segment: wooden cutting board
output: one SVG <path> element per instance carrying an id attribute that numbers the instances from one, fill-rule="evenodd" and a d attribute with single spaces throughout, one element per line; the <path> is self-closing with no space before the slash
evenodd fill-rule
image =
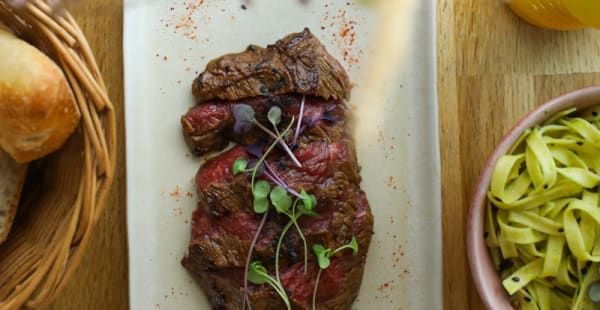
<path id="1" fill-rule="evenodd" d="M 488 155 L 506 132 L 529 111 L 551 98 L 574 89 L 594 85 L 600 85 L 600 30 L 589 29 L 570 32 L 551 31 L 533 27 L 520 20 L 499 0 L 438 0 L 437 21 L 438 88 L 442 169 L 444 296 L 445 309 L 484 309 L 471 280 L 465 241 L 468 205 L 480 172 Z"/>

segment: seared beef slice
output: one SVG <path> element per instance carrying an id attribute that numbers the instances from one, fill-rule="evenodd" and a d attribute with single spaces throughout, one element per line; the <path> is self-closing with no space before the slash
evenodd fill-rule
<path id="1" fill-rule="evenodd" d="M 309 95 L 313 95 L 327 99 L 349 99 L 351 86 L 348 77 L 340 63 L 327 53 L 324 46 L 306 28 L 303 32 L 291 34 L 271 45 L 264 48 L 253 45 L 249 46 L 244 52 L 225 55 L 211 61 L 203 72 L 193 82 L 192 91 L 198 102 L 203 102 L 216 99 L 225 100 L 234 100 L 269 94 L 295 93 Z"/>
<path id="2" fill-rule="evenodd" d="M 297 166 L 286 152 L 277 147 L 267 156 L 266 165 L 286 184 L 296 191 L 303 189 L 317 197 L 316 217 L 304 216 L 297 221 L 309 247 L 307 270 L 304 269 L 304 246 L 296 229 L 290 229 L 283 239 L 279 259 L 280 277 L 293 309 L 311 309 L 313 289 L 319 268 L 311 247 L 316 243 L 332 249 L 346 244 L 356 236 L 360 252 L 354 257 L 350 251 L 343 251 L 332 257 L 330 266 L 321 272 L 316 300 L 317 309 L 350 309 L 359 291 L 364 265 L 372 234 L 373 219 L 365 193 L 360 188 L 360 178 L 354 143 L 349 130 L 350 112 L 344 100 L 349 97 L 350 85 L 343 69 L 308 30 L 290 35 L 266 48 L 251 46 L 242 53 L 226 55 L 210 62 L 206 70 L 194 81 L 193 92 L 198 102 L 182 119 L 183 132 L 189 147 L 197 155 L 223 149 L 231 141 L 238 142 L 237 146 L 206 161 L 197 173 L 195 181 L 199 198 L 197 210 L 193 214 L 191 239 L 188 252 L 182 263 L 196 278 L 215 309 L 243 309 L 245 294 L 253 309 L 286 309 L 284 302 L 270 286 L 250 284 L 244 294 L 244 273 L 251 244 L 264 215 L 253 212 L 250 176 L 246 174 L 233 175 L 232 166 L 237 158 L 255 159 L 252 150 L 271 143 L 273 139 L 256 128 L 244 133 L 234 133 L 233 106 L 245 103 L 254 109 L 257 121 L 269 128 L 266 114 L 272 106 L 280 106 L 282 113 L 280 131 L 295 118 L 291 131 L 285 138 L 302 167 Z M 274 275 L 275 248 L 282 230 L 290 219 L 271 209 L 252 252 L 252 261 L 260 261 Z M 298 139 L 292 144 L 301 107 L 303 106 Z"/>

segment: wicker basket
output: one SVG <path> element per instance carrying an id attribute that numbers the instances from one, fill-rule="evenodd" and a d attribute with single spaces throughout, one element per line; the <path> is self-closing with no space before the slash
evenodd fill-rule
<path id="1" fill-rule="evenodd" d="M 11 9 L 4 0 L 0 0 L 0 21 L 11 28 L 20 36 L 47 54 L 63 69 L 75 96 L 82 116 L 80 126 L 66 144 L 58 151 L 30 165 L 30 170 L 19 208 L 17 219 L 6 242 L 0 246 L 0 309 L 39 308 L 49 304 L 64 286 L 79 264 L 94 227 L 103 209 L 113 178 L 115 162 L 116 133 L 114 109 L 106 93 L 106 89 L 93 55 L 84 36 L 74 20 L 67 12 L 55 16 L 47 4 L 40 0 L 29 1 L 25 7 L 15 10 Z"/>

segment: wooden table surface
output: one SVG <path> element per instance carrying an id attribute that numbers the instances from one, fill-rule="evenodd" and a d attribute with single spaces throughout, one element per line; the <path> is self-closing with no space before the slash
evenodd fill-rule
<path id="1" fill-rule="evenodd" d="M 533 27 L 519 20 L 498 0 L 437 0 L 437 50 L 440 138 L 442 164 L 444 300 L 444 309 L 484 309 L 471 281 L 466 253 L 465 230 L 469 199 L 485 159 L 505 132 L 528 111 L 555 96 L 573 89 L 593 85 L 600 85 L 600 31 L 590 29 L 570 32 L 556 32 Z M 109 93 L 115 105 L 118 118 L 119 148 L 116 180 L 107 206 L 81 265 L 67 287 L 49 309 L 128 309 L 128 284 L 126 231 L 126 194 L 123 101 L 122 32 L 122 0 L 83 0 L 70 2 L 72 13 L 77 19 L 91 44 L 106 80 Z"/>

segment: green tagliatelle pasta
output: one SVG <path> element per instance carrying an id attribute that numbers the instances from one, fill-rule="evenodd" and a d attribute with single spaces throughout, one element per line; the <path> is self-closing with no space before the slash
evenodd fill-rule
<path id="1" fill-rule="evenodd" d="M 600 190 L 600 118 L 597 110 L 589 110 L 575 116 L 573 108 L 560 113 L 542 125 L 526 131 L 509 152 L 498 160 L 493 170 L 485 218 L 485 233 L 492 260 L 503 279 L 502 283 L 519 309 L 591 309 L 600 308 L 589 300 L 587 293 L 589 286 L 600 279 Z"/>

